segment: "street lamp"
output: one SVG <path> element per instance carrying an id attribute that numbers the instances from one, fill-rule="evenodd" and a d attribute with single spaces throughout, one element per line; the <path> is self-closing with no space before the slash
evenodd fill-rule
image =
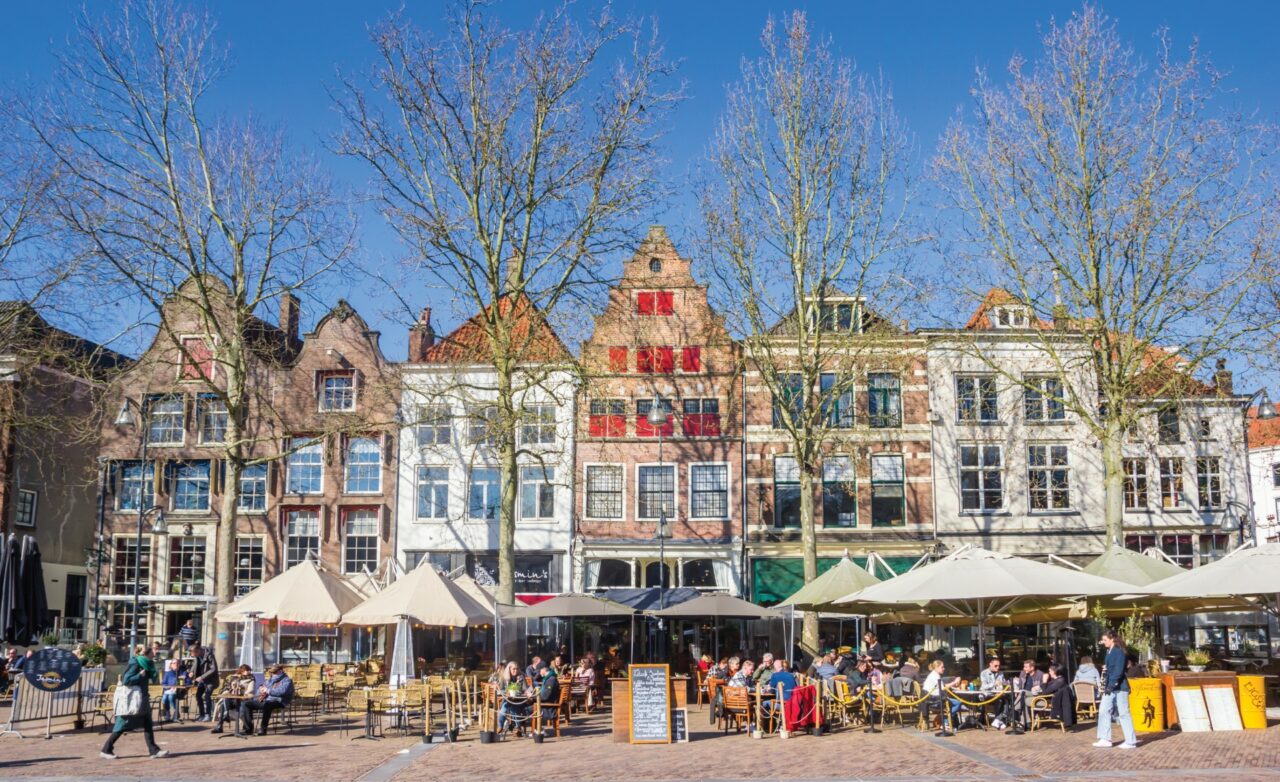
<path id="1" fill-rule="evenodd" d="M 660 509 L 659 519 L 655 535 L 658 540 L 660 549 L 659 576 L 659 610 L 665 609 L 665 593 L 667 574 L 665 559 L 665 540 L 670 534 L 664 499 Z M 663 432 L 669 420 L 662 399 L 659 395 L 655 395 L 646 418 L 649 425 L 657 428 L 659 441 L 658 458 L 658 464 L 660 472 L 664 466 L 663 457 Z"/>
<path id="2" fill-rule="evenodd" d="M 145 503 L 147 474 L 147 450 L 149 435 L 141 408 L 135 417 L 134 408 L 139 406 L 129 398 L 125 396 L 114 422 L 117 427 L 136 427 L 140 429 L 139 489 L 137 501 L 138 507 L 136 534 L 135 563 L 133 583 L 133 606 L 130 641 L 130 654 L 135 650 L 138 642 L 138 627 L 140 616 L 140 575 L 143 552 L 144 527 L 147 516 L 155 513 L 156 517 L 152 527 L 152 534 L 163 535 L 167 532 L 163 508 L 157 505 L 148 508 Z"/>

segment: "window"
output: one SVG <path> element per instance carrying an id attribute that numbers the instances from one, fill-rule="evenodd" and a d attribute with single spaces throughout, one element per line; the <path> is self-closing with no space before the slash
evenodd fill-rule
<path id="1" fill-rule="evenodd" d="M 469 470 L 469 488 L 468 517 L 473 520 L 494 520 L 498 518 L 500 502 L 500 474 L 498 468 L 474 467 Z"/>
<path id="2" fill-rule="evenodd" d="M 197 399 L 197 414 L 199 443 L 225 443 L 228 424 L 228 413 L 225 401 L 211 394 L 201 394 Z"/>
<path id="3" fill-rule="evenodd" d="M 171 595 L 205 595 L 205 554 L 206 540 L 202 537 L 169 537 L 168 590 Z"/>
<path id="4" fill-rule="evenodd" d="M 587 565 L 587 570 L 590 575 L 594 571 L 595 577 L 590 586 L 595 589 L 602 589 L 632 586 L 632 567 L 630 562 L 616 559 L 603 559 L 599 560 L 588 560 Z"/>
<path id="5" fill-rule="evenodd" d="M 1211 439 L 1212 433 L 1211 421 L 1207 418 L 1199 418 L 1197 426 L 1197 438 L 1201 440 Z"/>
<path id="6" fill-rule="evenodd" d="M 675 518 L 675 465 L 671 464 L 638 466 L 637 517 L 643 519 L 658 519 L 664 512 L 668 520 Z"/>
<path id="7" fill-rule="evenodd" d="M 1195 563 L 1195 555 L 1192 536 L 1188 534 L 1181 534 L 1177 535 L 1161 535 L 1161 549 L 1166 556 L 1176 564 L 1184 568 L 1192 568 Z"/>
<path id="8" fill-rule="evenodd" d="M 857 503 L 856 482 L 851 460 L 849 456 L 838 456 L 832 455 L 824 458 L 822 495 L 823 511 L 823 525 L 827 527 L 856 527 L 856 507 Z"/>
<path id="9" fill-rule="evenodd" d="M 777 456 L 774 462 L 774 523 L 776 527 L 800 527 L 800 501 L 799 468 L 793 456 Z"/>
<path id="10" fill-rule="evenodd" d="M 978 512 L 999 510 L 1003 507 L 1002 450 L 999 445 L 961 445 L 960 450 L 961 462 L 960 466 L 961 504 L 962 511 Z"/>
<path id="11" fill-rule="evenodd" d="M 662 268 L 662 264 L 660 259 L 655 257 L 650 259 L 649 264 L 649 268 L 650 272 L 655 273 L 660 273 Z"/>
<path id="12" fill-rule="evenodd" d="M 342 373 L 325 373 L 321 379 L 320 411 L 351 411 L 355 409 L 355 379 L 353 373 L 344 372 Z"/>
<path id="13" fill-rule="evenodd" d="M 148 401 L 148 445 L 181 445 L 184 440 L 185 428 L 184 424 L 185 408 L 183 397 L 179 396 L 154 397 Z"/>
<path id="14" fill-rule="evenodd" d="M 493 405 L 473 406 L 468 409 L 468 439 L 471 444 L 496 445 L 498 441 L 498 407 Z"/>
<path id="15" fill-rule="evenodd" d="M 1064 510 L 1070 508 L 1070 471 L 1067 445 L 1033 445 L 1028 447 L 1028 484 L 1029 506 L 1032 511 Z"/>
<path id="16" fill-rule="evenodd" d="M 35 490 L 20 489 L 17 493 L 17 499 L 14 525 L 25 527 L 34 527 L 36 523 L 38 500 L 38 494 Z"/>
<path id="17" fill-rule="evenodd" d="M 701 366 L 700 347 L 696 346 L 687 346 L 682 348 L 681 357 L 681 361 L 682 371 L 688 373 L 695 373 L 701 371 Z"/>
<path id="18" fill-rule="evenodd" d="M 593 437 L 624 437 L 626 433 L 626 401 L 619 399 L 591 399 L 589 409 L 589 435 Z"/>
<path id="19" fill-rule="evenodd" d="M 381 450 L 379 438 L 370 437 L 353 437 L 348 440 L 345 470 L 345 481 L 344 492 L 349 493 L 378 493 L 381 489 Z"/>
<path id="20" fill-rule="evenodd" d="M 237 509 L 244 512 L 261 512 L 265 510 L 267 495 L 268 464 L 263 464 L 243 466 L 240 476 Z"/>
<path id="21" fill-rule="evenodd" d="M 140 560 L 137 538 L 132 536 L 122 536 L 114 538 L 114 552 L 112 572 L 112 589 L 115 594 L 122 595 L 132 594 L 136 581 L 140 594 L 149 593 L 151 540 L 143 538 Z"/>
<path id="22" fill-rule="evenodd" d="M 896 374 L 882 373 L 873 373 L 868 375 L 868 403 L 869 425 L 873 428 L 897 428 L 902 426 L 901 395 L 901 379 Z"/>
<path id="23" fill-rule="evenodd" d="M 819 376 L 820 403 L 823 419 L 828 427 L 840 429 L 852 428 L 854 424 L 854 408 L 851 378 L 842 378 L 830 373 L 824 373 Z"/>
<path id="24" fill-rule="evenodd" d="M 1179 458 L 1159 458 L 1160 478 L 1161 507 L 1167 509 L 1180 507 L 1184 503 L 1183 492 L 1183 459 Z"/>
<path id="25" fill-rule="evenodd" d="M 691 588 L 703 588 L 714 589 L 720 586 L 717 580 L 713 561 L 709 559 L 696 559 L 685 561 L 681 566 L 681 586 Z"/>
<path id="26" fill-rule="evenodd" d="M 205 511 L 209 510 L 211 464 L 208 460 L 174 462 L 170 464 L 172 487 L 171 508 L 176 512 L 186 511 L 191 512 Z"/>
<path id="27" fill-rule="evenodd" d="M 1024 414 L 1027 421 L 1038 422 L 1064 421 L 1066 417 L 1064 392 L 1061 379 L 1056 377 L 1039 377 L 1024 379 Z"/>
<path id="28" fill-rule="evenodd" d="M 623 467 L 619 465 L 588 465 L 585 470 L 586 502 L 585 513 L 586 517 L 596 519 L 619 519 L 623 517 Z"/>
<path id="29" fill-rule="evenodd" d="M 672 404 L 670 399 L 659 399 L 660 407 L 666 414 L 666 420 L 664 424 L 656 427 L 649 422 L 648 417 L 653 407 L 653 400 L 644 399 L 636 401 L 636 437 L 656 437 L 660 434 L 664 437 L 670 437 L 674 432 L 674 419 L 672 415 Z"/>
<path id="30" fill-rule="evenodd" d="M 264 554 L 263 539 L 256 537 L 237 537 L 235 541 L 235 555 L 236 559 L 235 578 L 235 590 L 237 596 L 242 596 L 263 583 L 264 565 L 265 559 Z"/>
<path id="31" fill-rule="evenodd" d="M 818 310 L 820 328 L 824 331 L 833 332 L 849 332 L 854 330 L 854 306 L 849 303 L 837 303 L 835 304 L 820 304 Z"/>
<path id="32" fill-rule="evenodd" d="M 672 586 L 670 565 L 663 562 L 653 561 L 646 564 L 644 570 L 644 586 L 647 588 L 662 586 L 669 588 Z"/>
<path id="33" fill-rule="evenodd" d="M 1201 564 L 1208 564 L 1224 557 L 1229 552 L 1231 547 L 1229 535 L 1220 533 L 1200 534 L 1200 544 Z"/>
<path id="34" fill-rule="evenodd" d="M 539 466 L 520 467 L 521 519 L 546 519 L 553 518 L 555 513 L 555 468 Z"/>
<path id="35" fill-rule="evenodd" d="M 890 527 L 905 526 L 905 479 L 903 457 L 899 455 L 872 455 L 871 460 L 871 521 L 873 527 Z"/>
<path id="36" fill-rule="evenodd" d="M 721 422 L 718 399 L 685 399 L 683 403 L 683 416 L 682 423 L 683 433 L 687 436 L 719 436 L 721 432 L 720 426 Z"/>
<path id="37" fill-rule="evenodd" d="M 779 392 L 774 395 L 772 402 L 772 421 L 774 429 L 783 428 L 786 421 L 784 417 L 784 410 L 790 414 L 790 421 L 793 425 L 802 419 L 804 412 L 804 400 L 803 379 L 800 374 L 783 374 L 778 376 Z"/>
<path id="38" fill-rule="evenodd" d="M 536 405 L 524 407 L 521 429 L 521 440 L 523 444 L 551 444 L 555 442 L 556 428 L 556 407 L 551 405 Z"/>
<path id="39" fill-rule="evenodd" d="M 636 295 L 636 313 L 642 315 L 671 316 L 674 312 L 674 291 L 638 291 Z"/>
<path id="40" fill-rule="evenodd" d="M 425 448 L 435 445 L 446 445 L 451 442 L 452 422 L 452 415 L 450 407 L 446 404 L 419 405 L 416 429 L 417 448 Z"/>
<path id="41" fill-rule="evenodd" d="M 291 509 L 286 512 L 286 558 L 285 565 L 287 569 L 303 561 L 309 556 L 316 562 L 320 562 L 320 526 L 319 511 L 314 509 Z"/>
<path id="42" fill-rule="evenodd" d="M 1124 476 L 1124 506 L 1126 510 L 1145 510 L 1148 506 L 1148 487 L 1147 464 L 1146 459 L 1136 458 L 1128 458 L 1123 460 Z"/>
<path id="43" fill-rule="evenodd" d="M 205 339 L 198 337 L 185 337 L 181 339 L 182 354 L 180 379 L 185 380 L 192 380 L 211 379 L 213 375 L 213 355 Z"/>
<path id="44" fill-rule="evenodd" d="M 1280 488 L 1280 463 L 1272 464 L 1272 479 L 1274 488 Z"/>
<path id="45" fill-rule="evenodd" d="M 956 378 L 957 414 L 958 421 L 963 422 L 989 423 L 998 421 L 998 409 L 995 377 L 986 376 L 962 376 Z"/>
<path id="46" fill-rule="evenodd" d="M 1029 312 L 1027 308 L 1020 306 L 994 308 L 993 324 L 997 328 L 1025 328 L 1029 322 Z"/>
<path id="47" fill-rule="evenodd" d="M 135 461 L 121 462 L 119 491 L 117 497 L 117 510 L 126 511 L 135 511 L 145 508 L 152 508 L 155 504 L 155 464 L 151 462 L 146 463 L 145 474 L 141 462 Z"/>
<path id="48" fill-rule="evenodd" d="M 286 493 L 300 495 L 321 493 L 323 477 L 323 445 L 320 440 L 302 437 L 291 438 L 289 445 L 291 451 L 286 460 L 287 484 Z"/>
<path id="49" fill-rule="evenodd" d="M 1177 410 L 1173 408 L 1165 408 L 1157 412 L 1157 426 L 1159 442 L 1167 444 L 1181 442 L 1180 429 L 1180 424 Z"/>
<path id="50" fill-rule="evenodd" d="M 1143 552 L 1150 548 L 1154 548 L 1156 544 L 1156 539 L 1154 535 L 1144 534 L 1131 534 L 1125 536 L 1124 543 L 1125 548 L 1137 552 Z"/>
<path id="51" fill-rule="evenodd" d="M 636 354 L 637 372 L 644 373 L 651 373 L 670 374 L 674 372 L 674 349 L 670 346 L 648 346 L 638 348 Z"/>
<path id="52" fill-rule="evenodd" d="M 370 508 L 344 509 L 344 554 L 343 559 L 344 573 L 351 574 L 376 571 L 378 565 L 379 537 L 379 513 L 377 509 Z"/>
<path id="53" fill-rule="evenodd" d="M 248 593 L 263 583 L 264 564 L 265 560 L 262 539 L 257 537 L 237 537 L 235 541 L 235 592 L 238 597 Z"/>
<path id="54" fill-rule="evenodd" d="M 1197 487 L 1199 507 L 1205 510 L 1223 507 L 1222 482 L 1220 463 L 1220 459 L 1216 457 L 1201 457 L 1196 459 Z"/>
<path id="55" fill-rule="evenodd" d="M 449 471 L 448 467 L 436 467 L 419 465 L 417 469 L 417 504 L 416 517 L 420 519 L 446 519 L 448 515 L 448 491 Z"/>
<path id="56" fill-rule="evenodd" d="M 623 346 L 613 346 L 609 348 L 609 367 L 611 372 L 624 373 L 628 372 L 628 349 Z"/>
<path id="57" fill-rule="evenodd" d="M 699 519 L 724 519 L 729 517 L 729 483 L 728 464 L 691 464 L 689 470 L 690 494 L 689 517 Z"/>

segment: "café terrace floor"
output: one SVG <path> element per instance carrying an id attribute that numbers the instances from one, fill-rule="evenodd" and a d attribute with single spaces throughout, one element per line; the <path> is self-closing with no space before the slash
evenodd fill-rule
<path id="1" fill-rule="evenodd" d="M 641 747 L 611 741 L 607 713 L 576 717 L 559 740 L 549 739 L 540 745 L 525 737 L 482 746 L 473 729 L 454 744 L 423 744 L 420 735 L 355 741 L 339 733 L 337 720 L 245 740 L 217 738 L 203 725 L 166 726 L 156 738 L 172 755 L 162 760 L 147 759 L 141 735 L 125 735 L 117 745 L 118 761 L 102 761 L 97 754 L 105 735 L 98 731 L 56 733 L 54 740 L 42 740 L 43 726 L 23 738 L 0 737 L 0 779 L 47 780 L 361 780 L 383 782 L 390 780 L 625 780 L 629 782 L 719 780 L 978 780 L 1021 779 L 1083 780 L 1123 779 L 1216 780 L 1280 779 L 1280 723 L 1263 732 L 1143 734 L 1140 748 L 1132 751 L 1094 749 L 1092 724 L 1065 735 L 1055 729 L 1011 737 L 995 731 L 968 730 L 948 739 L 894 726 L 874 736 L 850 728 L 823 736 L 753 739 L 744 734 L 724 734 L 710 727 L 706 711 L 690 710 L 690 743 Z"/>

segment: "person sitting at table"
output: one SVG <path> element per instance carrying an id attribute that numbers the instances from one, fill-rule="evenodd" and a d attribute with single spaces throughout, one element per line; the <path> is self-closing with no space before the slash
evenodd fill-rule
<path id="1" fill-rule="evenodd" d="M 578 665 L 573 672 L 573 680 L 575 684 L 584 686 L 586 693 L 585 709 L 590 712 L 594 706 L 596 683 L 596 672 L 593 666 L 589 655 L 580 659 Z"/>
<path id="2" fill-rule="evenodd" d="M 814 665 L 811 667 L 809 675 L 813 678 L 817 678 L 829 683 L 838 673 L 834 659 L 834 655 L 830 652 L 828 652 L 820 658 L 816 659 Z"/>
<path id="3" fill-rule="evenodd" d="M 877 663 L 883 661 L 884 657 L 883 649 L 876 635 L 872 632 L 868 631 L 863 635 L 863 653 Z"/>
<path id="4" fill-rule="evenodd" d="M 704 673 L 709 672 L 713 665 L 713 660 L 709 654 L 703 653 L 700 658 L 697 664 L 698 670 Z"/>
<path id="5" fill-rule="evenodd" d="M 257 697 L 243 701 L 240 706 L 239 716 L 243 732 L 248 733 L 252 731 L 252 716 L 254 712 L 262 711 L 259 729 L 256 735 L 262 736 L 266 735 L 271 713 L 281 708 L 287 707 L 291 701 L 294 693 L 294 686 L 290 677 L 286 674 L 282 665 L 276 664 L 268 670 L 269 679 L 259 689 Z"/>
<path id="6" fill-rule="evenodd" d="M 774 657 L 771 653 L 767 652 L 762 655 L 760 664 L 755 670 L 754 678 L 757 685 L 768 685 L 774 670 Z"/>
<path id="7" fill-rule="evenodd" d="M 771 700 L 765 702 L 767 706 L 777 712 L 781 712 L 784 704 L 789 701 L 798 685 L 798 681 L 789 668 L 788 662 L 783 659 L 775 659 L 773 672 L 768 682 L 768 688 L 776 694 L 781 690 L 781 698 L 776 697 Z"/>
<path id="8" fill-rule="evenodd" d="M 181 700 L 185 699 L 190 680 L 183 664 L 178 659 L 171 659 L 166 661 L 161 681 L 162 688 L 161 711 L 160 717 L 164 721 L 173 721 L 179 719 L 178 707 Z"/>
<path id="9" fill-rule="evenodd" d="M 1074 677 L 1073 682 L 1086 682 L 1091 684 L 1096 688 L 1100 687 L 1101 679 L 1101 675 L 1094 663 L 1091 656 L 1085 655 L 1080 658 L 1079 664 Z"/>
<path id="10" fill-rule="evenodd" d="M 558 708 L 560 693 L 560 682 L 555 670 L 551 668 L 549 663 L 543 663 L 539 672 L 541 682 L 538 689 L 538 698 L 542 706 L 541 711 L 541 718 L 543 722 L 554 722 Z"/>
<path id="11" fill-rule="evenodd" d="M 498 711 L 497 726 L 499 733 L 504 732 L 514 725 L 518 735 L 523 732 L 523 724 L 529 712 L 527 702 L 530 693 L 516 661 L 509 661 L 503 667 L 498 675 L 497 690 L 501 699 Z"/>
<path id="12" fill-rule="evenodd" d="M 1048 667 L 1046 676 L 1040 692 L 1041 695 L 1051 695 L 1050 712 L 1050 717 L 1061 721 L 1064 728 L 1070 728 L 1074 726 L 1075 707 L 1074 694 L 1066 678 L 1064 666 L 1058 664 L 1053 664 Z"/>
<path id="13" fill-rule="evenodd" d="M 525 669 L 524 674 L 527 680 L 531 682 L 537 683 L 540 669 L 542 665 L 543 661 L 541 657 L 535 655 Z"/>
<path id="14" fill-rule="evenodd" d="M 217 703 L 214 708 L 213 719 L 215 726 L 210 732 L 216 734 L 223 733 L 223 724 L 232 718 L 231 713 L 233 709 L 238 711 L 241 698 L 252 695 L 256 682 L 249 665 L 241 664 L 235 672 L 223 680 Z"/>
<path id="15" fill-rule="evenodd" d="M 980 672 L 980 689 L 985 692 L 992 692 L 1000 690 L 1004 688 L 1004 677 L 1001 671 L 1001 661 L 997 658 L 993 657 L 988 663 L 987 667 Z"/>
<path id="16" fill-rule="evenodd" d="M 1032 695 L 1039 694 L 1043 685 L 1045 679 L 1045 675 L 1037 669 L 1036 663 L 1032 660 L 1027 659 L 1023 663 L 1022 670 L 1018 677 L 1020 689 Z"/>
<path id="17" fill-rule="evenodd" d="M 944 688 L 948 687 L 953 688 L 959 685 L 960 677 L 945 677 L 945 665 L 942 659 L 936 659 L 929 665 L 929 672 L 922 686 L 923 694 L 929 697 L 924 703 L 923 716 L 926 727 L 929 723 L 931 709 L 943 710 Z M 961 705 L 960 701 L 953 697 L 948 697 L 953 725 Z"/>
<path id="18" fill-rule="evenodd" d="M 750 688 L 754 682 L 754 673 L 755 665 L 752 660 L 747 660 L 742 663 L 740 669 L 728 680 L 727 687 L 737 687 Z"/>
<path id="19" fill-rule="evenodd" d="M 562 653 L 554 655 L 548 664 L 549 669 L 555 671 L 558 677 L 564 676 L 567 672 L 567 654 Z"/>

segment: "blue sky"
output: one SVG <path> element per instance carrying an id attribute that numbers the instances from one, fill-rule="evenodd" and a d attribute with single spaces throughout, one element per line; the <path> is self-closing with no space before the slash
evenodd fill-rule
<path id="1" fill-rule="evenodd" d="M 724 86 L 736 78 L 741 57 L 758 53 L 758 35 L 766 16 L 798 8 L 808 11 L 812 30 L 830 36 L 841 54 L 852 57 L 861 69 L 882 69 L 893 86 L 899 110 L 916 136 L 922 158 L 930 154 L 946 121 L 965 103 L 976 66 L 986 67 L 999 76 L 1015 51 L 1034 56 L 1039 49 L 1038 27 L 1055 15 L 1067 17 L 1079 4 L 1060 2 L 810 2 L 806 3 L 619 0 L 618 12 L 656 16 L 669 56 L 680 61 L 689 97 L 675 114 L 667 143 L 668 177 L 680 184 L 702 153 L 722 105 Z M 366 29 L 402 5 L 400 1 L 334 2 L 330 0 L 227 0 L 212 4 L 223 40 L 231 46 L 233 66 L 215 95 L 221 109 L 234 114 L 250 113 L 287 126 L 295 142 L 325 155 L 320 145 L 338 127 L 326 90 L 339 66 L 347 71 L 365 68 L 372 56 Z M 1107 2 L 1101 6 L 1119 22 L 1122 34 L 1141 52 L 1150 50 L 1153 30 L 1167 24 L 1179 45 L 1196 37 L 1216 65 L 1232 74 L 1229 82 L 1241 107 L 1280 121 L 1280 66 L 1274 34 L 1280 29 L 1280 3 L 1259 1 L 1208 4 L 1187 2 Z M 9 4 L 0 31 L 0 83 L 10 86 L 49 78 L 54 52 L 65 45 L 81 2 L 46 1 Z M 383 329 L 383 344 L 392 359 L 404 358 L 404 316 L 370 286 L 342 292 L 372 324 Z M 404 253 L 376 216 L 363 217 L 362 253 L 368 264 L 389 263 Z M 678 241 L 696 218 L 688 199 L 679 197 L 656 210 L 653 218 L 669 225 Z M 406 13 L 421 25 L 442 31 L 443 4 L 406 2 Z M 517 27 L 544 4 L 507 2 L 497 5 L 497 13 Z M 329 160 L 336 177 L 354 188 L 365 184 L 365 172 L 349 161 Z M 417 306 L 430 303 L 447 312 L 441 292 L 424 290 L 403 292 Z M 309 302 L 306 319 L 312 323 L 330 302 Z M 113 3 L 89 2 L 92 14 L 110 13 Z"/>

